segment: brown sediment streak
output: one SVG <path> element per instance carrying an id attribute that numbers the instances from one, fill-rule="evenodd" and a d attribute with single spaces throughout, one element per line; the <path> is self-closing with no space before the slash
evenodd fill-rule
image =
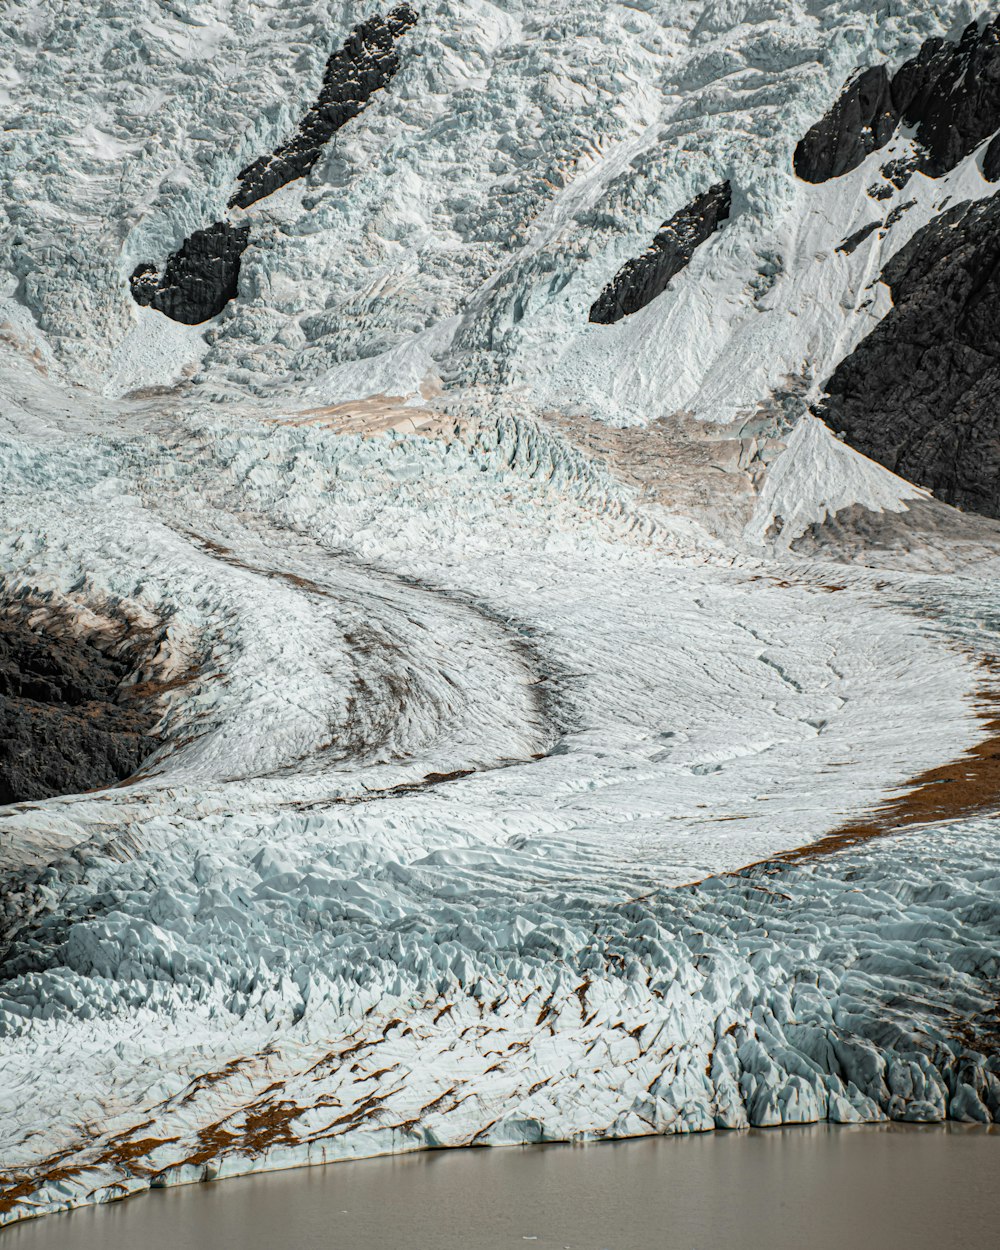
<path id="1" fill-rule="evenodd" d="M 75 1144 L 51 1156 L 38 1168 L 32 1168 L 24 1174 L 0 1174 L 0 1214 L 7 1214 L 26 1198 L 30 1197 L 45 1185 L 77 1180 L 89 1174 L 98 1175 L 99 1168 L 116 1167 L 123 1174 L 146 1178 L 155 1174 L 153 1168 L 142 1162 L 158 1148 L 175 1143 L 180 1139 L 176 1136 L 136 1138 L 136 1134 L 149 1127 L 154 1121 L 149 1120 L 106 1139 L 101 1152 L 95 1159 L 81 1159 L 81 1152 L 91 1143 L 86 1140 Z M 63 1160 L 76 1156 L 81 1161 L 63 1165 Z M 99 1188 L 111 1188 L 120 1182 L 112 1182 Z M 29 1217 L 38 1213 L 29 1209 L 25 1214 Z"/>
<path id="2" fill-rule="evenodd" d="M 984 738 L 953 761 L 920 774 L 909 783 L 904 792 L 881 805 L 867 817 L 843 825 L 817 841 L 771 857 L 761 862 L 800 863 L 855 846 L 860 843 L 909 828 L 1000 812 L 1000 660 L 996 657 L 976 657 L 990 679 L 978 691 L 978 715 L 987 734 Z"/>
<path id="3" fill-rule="evenodd" d="M 138 1179 L 141 1188 L 160 1183 L 181 1168 L 203 1169 L 226 1158 L 260 1158 L 275 1148 L 307 1147 L 337 1138 L 365 1125 L 382 1124 L 386 1112 L 382 1104 L 402 1090 L 398 1081 L 382 1092 L 369 1092 L 352 1107 L 344 1108 L 336 1094 L 324 1093 L 302 1103 L 288 1096 L 285 1079 L 268 1079 L 268 1060 L 274 1052 L 269 1045 L 261 1051 L 233 1059 L 221 1067 L 194 1074 L 185 1090 L 152 1108 L 151 1117 L 113 1134 L 102 1135 L 92 1126 L 83 1126 L 76 1141 L 37 1163 L 0 1172 L 0 1217 L 18 1208 L 25 1219 L 42 1213 L 32 1203 L 45 1186 L 69 1181 L 79 1186 L 80 1197 L 70 1205 L 77 1206 L 118 1189 L 125 1178 Z M 359 1052 L 376 1049 L 403 1020 L 395 1017 L 384 1024 L 381 1034 L 355 1040 L 354 1033 L 344 1038 L 303 1073 L 321 1081 L 341 1068 L 359 1072 Z M 206 1118 L 201 1097 L 218 1089 L 223 1104 L 233 1098 L 233 1106 L 204 1123 L 187 1127 L 192 1119 Z M 326 1107 L 342 1113 L 320 1127 L 296 1129 L 297 1119 Z M 351 1084 L 386 1078 L 399 1069 L 399 1063 L 359 1074 Z M 183 1123 L 174 1134 L 148 1132 L 155 1124 L 171 1124 L 181 1108 Z M 435 1109 L 463 1083 L 459 1082 L 422 1110 Z M 390 1127 L 409 1132 L 420 1119 Z M 241 1096 L 238 1091 L 247 1084 L 250 1088 Z"/>

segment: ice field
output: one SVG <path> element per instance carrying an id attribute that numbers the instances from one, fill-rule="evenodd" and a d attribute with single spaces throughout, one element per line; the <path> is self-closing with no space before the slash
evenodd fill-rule
<path id="1" fill-rule="evenodd" d="M 816 186 L 794 176 L 791 152 L 858 67 L 906 60 L 933 36 L 955 38 L 979 11 L 965 3 L 765 0 L 425 4 L 399 41 L 399 69 L 326 144 L 309 172 L 243 209 L 229 203 L 241 169 L 290 135 L 316 95 L 327 58 L 374 9 L 323 0 L 105 0 L 86 21 L 53 0 L 11 0 L 0 23 L 0 608 L 18 627 L 111 644 L 123 627 L 146 641 L 122 689 L 153 700 L 155 750 L 122 782 L 0 806 L 0 1223 L 174 1183 L 428 1147 L 606 1138 L 809 1122 L 1000 1118 L 1000 906 L 997 522 L 954 509 L 853 450 L 812 411 L 832 371 L 893 307 L 879 272 L 943 207 L 992 196 L 979 147 L 938 178 L 920 172 L 873 200 L 880 168 L 918 150 L 907 128 L 849 172 Z M 131 298 L 128 276 L 218 219 L 250 228 L 235 298 L 205 323 L 181 324 Z M 587 322 L 592 301 L 676 210 L 725 177 L 733 212 L 658 297 L 612 326 Z M 879 227 L 850 251 L 840 243 L 877 217 Z"/>

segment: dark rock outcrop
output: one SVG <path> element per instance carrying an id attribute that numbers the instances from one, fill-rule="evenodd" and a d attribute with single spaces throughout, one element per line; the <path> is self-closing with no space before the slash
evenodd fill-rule
<path id="1" fill-rule="evenodd" d="M 890 160 L 880 170 L 882 177 L 890 187 L 896 190 L 902 189 L 908 182 L 912 174 L 920 166 L 917 157 L 907 157 Z"/>
<path id="2" fill-rule="evenodd" d="M 851 255 L 861 243 L 875 231 L 881 228 L 882 222 L 875 221 L 865 225 L 847 237 L 837 246 L 836 251 Z"/>
<path id="3" fill-rule="evenodd" d="M 729 218 L 731 203 L 731 184 L 727 181 L 715 185 L 693 200 L 663 225 L 647 251 L 626 263 L 605 288 L 590 309 L 589 319 L 592 323 L 611 324 L 647 305 L 665 290 L 670 280 L 689 263 L 697 247 L 704 242 Z"/>
<path id="4" fill-rule="evenodd" d="M 384 17 L 374 17 L 354 28 L 341 49 L 331 55 L 327 62 L 319 97 L 301 120 L 294 136 L 273 153 L 257 159 L 238 173 L 240 187 L 230 200 L 230 206 L 246 207 L 310 171 L 320 157 L 323 147 L 336 131 L 361 112 L 373 93 L 385 87 L 398 70 L 400 62 L 395 43 L 418 19 L 418 13 L 405 2 L 392 10 Z"/>
<path id="5" fill-rule="evenodd" d="M 917 200 L 911 200 L 900 204 L 893 208 L 887 216 L 884 223 L 884 227 L 887 231 L 900 220 L 904 213 L 916 206 Z"/>
<path id="6" fill-rule="evenodd" d="M 325 142 L 349 120 L 359 114 L 373 93 L 386 86 L 400 66 L 394 42 L 417 21 L 418 13 L 404 2 L 382 17 L 375 17 L 355 27 L 340 50 L 329 57 L 319 98 L 302 119 L 293 138 L 272 154 L 257 159 L 238 174 L 239 187 L 228 206 L 245 208 L 308 172 L 318 160 Z M 241 257 L 249 242 L 249 226 L 220 221 L 204 230 L 194 231 L 168 259 L 161 274 L 154 263 L 140 263 L 129 279 L 133 297 L 141 306 L 150 306 L 176 321 L 196 325 L 218 315 L 229 301 L 237 297 Z"/>
<path id="7" fill-rule="evenodd" d="M 1000 180 L 1000 133 L 998 133 L 987 146 L 984 153 L 982 167 L 983 176 L 987 181 L 994 182 Z"/>
<path id="8" fill-rule="evenodd" d="M 161 274 L 152 263 L 139 264 L 130 277 L 132 296 L 141 306 L 151 306 L 176 321 L 186 324 L 198 324 L 218 315 L 229 301 L 237 296 L 241 259 L 249 241 L 249 225 L 235 226 L 223 221 L 214 224 L 206 230 L 194 231 L 168 259 Z"/>
<path id="9" fill-rule="evenodd" d="M 885 66 L 870 68 L 852 80 L 826 116 L 816 123 L 799 143 L 794 154 L 794 171 L 804 180 L 817 184 L 847 172 L 889 141 L 900 122 L 915 129 L 919 152 L 916 167 L 933 178 L 947 173 L 1000 127 L 1000 17 L 981 27 L 975 22 L 969 25 L 958 42 L 936 38 L 926 41 L 917 56 L 903 64 L 891 78 Z"/>
<path id="10" fill-rule="evenodd" d="M 906 125 L 917 127 L 917 138 L 923 150 L 920 159 L 920 170 L 933 177 L 941 177 L 1000 127 L 1000 17 L 980 29 L 977 23 L 969 24 L 957 44 L 941 40 L 930 40 L 924 44 L 917 57 L 903 65 L 892 79 L 892 96 L 901 118 Z"/>
<path id="11" fill-rule="evenodd" d="M 149 658 L 157 643 L 127 630 L 124 637 L 87 636 L 72 619 L 46 606 L 43 613 L 20 604 L 0 610 L 0 804 L 86 791 L 116 783 L 133 774 L 159 743 L 152 732 L 160 715 L 153 683 L 135 683 L 136 668 Z"/>
<path id="12" fill-rule="evenodd" d="M 884 269 L 882 279 L 891 289 L 894 307 L 831 376 L 818 414 L 853 447 L 911 481 L 930 488 L 943 501 L 992 517 L 1000 517 L 1000 195 L 984 201 L 955 205 L 921 229 Z"/>
<path id="13" fill-rule="evenodd" d="M 872 152 L 884 146 L 897 128 L 898 116 L 891 97 L 891 81 L 886 66 L 876 66 L 866 70 L 849 82 L 841 96 L 827 114 L 813 125 L 797 146 L 794 155 L 794 170 L 799 177 L 811 183 L 821 183 L 855 169 Z"/>

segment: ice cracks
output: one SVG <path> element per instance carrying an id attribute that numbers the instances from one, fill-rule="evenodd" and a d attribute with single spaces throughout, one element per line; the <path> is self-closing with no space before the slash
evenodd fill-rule
<path id="1" fill-rule="evenodd" d="M 253 686 L 243 686 L 228 708 L 215 737 L 192 752 L 187 765 L 172 768 L 174 780 L 254 778 L 256 793 L 305 801 L 361 795 L 458 771 L 467 772 L 539 756 L 555 741 L 556 728 L 529 637 L 472 600 L 370 567 L 346 554 L 328 554 L 306 538 L 268 532 L 244 537 L 244 546 L 238 551 L 197 535 L 191 537 L 228 576 L 253 587 L 255 644 L 270 650 L 242 660 Z M 216 757 L 223 739 L 236 752 L 223 769 Z M 281 558 L 276 560 L 273 540 L 280 540 Z"/>
<path id="2" fill-rule="evenodd" d="M 247 1049 L 246 1021 L 228 1026 L 209 1000 L 201 1005 L 197 1048 L 168 1015 L 157 1048 L 93 1131 L 61 1133 L 49 1158 L 29 1151 L 9 1162 L 0 1219 L 104 1199 L 158 1185 L 425 1147 L 596 1139 L 746 1126 L 885 1119 L 989 1121 L 1000 1113 L 1000 1068 L 990 1035 L 975 1024 L 995 1007 L 1000 868 L 988 821 L 923 836 L 929 859 L 905 859 L 906 839 L 891 839 L 811 865 L 772 865 L 607 905 L 599 917 L 574 893 L 555 889 L 502 900 L 440 898 L 417 927 L 385 918 L 378 930 L 345 929 L 339 957 L 366 972 L 355 982 L 287 969 L 286 989 L 257 995 L 257 1013 L 277 1022 L 295 985 L 307 1005 L 277 1048 L 264 1031 L 256 1048 Z M 96 1091 L 142 1044 L 138 1032 L 109 1047 L 109 1022 L 96 1016 L 77 1078 Z M 10 1063 L 9 1100 L 30 1078 L 30 1065 Z M 259 868 L 280 891 L 280 855 Z"/>

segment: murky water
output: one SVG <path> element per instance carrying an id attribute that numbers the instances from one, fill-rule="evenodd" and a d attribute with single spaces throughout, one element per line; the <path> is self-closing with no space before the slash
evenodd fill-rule
<path id="1" fill-rule="evenodd" d="M 693 1250 L 931 1250 L 1000 1245 L 1000 1131 L 979 1128 L 898 1126 L 851 1128 L 813 1127 L 653 1139 L 582 1147 L 559 1146 L 421 1153 L 158 1191 L 125 1202 L 14 1226 L 0 1235 L 0 1250 L 284 1250 Z"/>

